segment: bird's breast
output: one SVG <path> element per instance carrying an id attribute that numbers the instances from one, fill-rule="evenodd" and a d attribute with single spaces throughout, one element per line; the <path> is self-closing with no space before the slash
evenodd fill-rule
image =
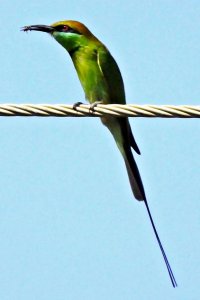
<path id="1" fill-rule="evenodd" d="M 109 103 L 109 92 L 107 83 L 101 70 L 99 67 L 97 60 L 97 54 L 95 51 L 91 51 L 91 53 L 86 52 L 76 53 L 76 55 L 73 60 L 78 76 L 85 93 L 86 99 L 91 103 L 93 103 L 97 101 L 101 101 L 104 103 Z"/>

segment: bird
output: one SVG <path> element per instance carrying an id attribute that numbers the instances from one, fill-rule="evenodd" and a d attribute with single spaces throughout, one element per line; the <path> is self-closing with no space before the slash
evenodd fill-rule
<path id="1" fill-rule="evenodd" d="M 66 49 L 71 58 L 84 91 L 86 100 L 91 104 L 91 110 L 99 103 L 106 104 L 126 104 L 124 84 L 120 70 L 115 60 L 107 48 L 85 25 L 80 22 L 72 20 L 57 21 L 51 25 L 34 25 L 24 26 L 21 30 L 25 32 L 32 31 L 39 31 L 48 33 L 60 44 Z M 157 231 L 150 211 L 141 177 L 132 152 L 131 147 L 137 154 L 141 154 L 132 132 L 129 121 L 127 117 L 122 118 L 113 116 L 102 116 L 101 121 L 110 131 L 124 160 L 127 171 L 130 184 L 134 197 L 139 201 L 144 201 L 152 227 L 165 262 L 172 285 L 176 287 L 177 283 Z M 77 110 L 77 102 L 73 108 Z"/>

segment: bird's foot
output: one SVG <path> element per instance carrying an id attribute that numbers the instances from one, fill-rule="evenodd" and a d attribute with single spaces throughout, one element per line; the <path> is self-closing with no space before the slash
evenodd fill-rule
<path id="1" fill-rule="evenodd" d="M 77 102 L 73 104 L 73 108 L 76 112 L 77 108 L 78 107 L 82 104 L 84 103 L 81 102 Z"/>
<path id="2" fill-rule="evenodd" d="M 103 101 L 96 101 L 90 105 L 89 111 L 90 113 L 94 113 L 95 112 L 94 108 L 99 104 L 103 104 Z"/>

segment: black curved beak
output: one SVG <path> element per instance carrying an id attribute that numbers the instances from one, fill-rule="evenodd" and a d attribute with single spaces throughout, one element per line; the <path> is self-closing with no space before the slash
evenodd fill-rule
<path id="1" fill-rule="evenodd" d="M 31 25 L 29 26 L 25 26 L 20 29 L 25 32 L 30 31 L 40 31 L 44 32 L 51 33 L 55 30 L 54 29 L 52 26 L 44 25 Z"/>

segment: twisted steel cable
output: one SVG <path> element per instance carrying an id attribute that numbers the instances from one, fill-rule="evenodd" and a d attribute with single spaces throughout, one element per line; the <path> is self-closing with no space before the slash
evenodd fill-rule
<path id="1" fill-rule="evenodd" d="M 103 104 L 97 104 L 95 107 L 91 108 L 91 106 L 87 104 L 82 104 L 74 108 L 74 105 L 58 104 L 0 104 L 0 116 L 24 116 L 28 117 L 32 116 L 45 117 L 100 117 L 106 115 L 121 117 L 146 117 L 151 118 L 155 117 L 168 118 L 200 118 L 200 105 L 142 105 L 126 104 L 128 105 L 110 104 L 107 105 Z"/>

